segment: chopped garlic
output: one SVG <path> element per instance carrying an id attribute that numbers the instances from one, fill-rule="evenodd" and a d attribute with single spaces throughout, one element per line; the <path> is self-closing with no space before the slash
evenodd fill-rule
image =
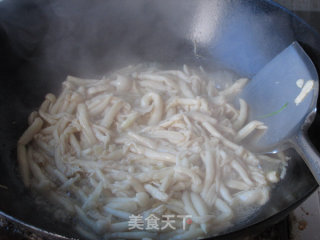
<path id="1" fill-rule="evenodd" d="M 296 105 L 299 105 L 305 98 L 308 94 L 313 88 L 314 84 L 314 80 L 308 80 L 303 87 L 301 91 L 297 97 L 296 97 L 294 101 Z"/>
<path id="2" fill-rule="evenodd" d="M 304 84 L 304 79 L 298 79 L 296 82 L 296 84 L 298 88 L 302 88 Z"/>

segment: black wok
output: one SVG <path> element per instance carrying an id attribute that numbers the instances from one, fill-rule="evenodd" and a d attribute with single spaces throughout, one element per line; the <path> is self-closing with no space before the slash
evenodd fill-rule
<path id="1" fill-rule="evenodd" d="M 8 188 L 0 188 L 0 214 L 29 228 L 41 235 L 54 238 L 71 237 L 79 237 L 70 225 L 54 219 L 50 213 L 38 206 L 28 190 L 24 188 L 17 171 L 16 150 L 16 141 L 27 126 L 27 115 L 41 104 L 46 93 L 51 92 L 58 93 L 62 82 L 68 74 L 84 77 L 98 77 L 110 70 L 138 62 L 156 62 L 172 68 L 186 64 L 196 66 L 201 65 L 209 71 L 221 67 L 229 69 L 242 76 L 251 77 L 279 52 L 295 40 L 299 41 L 319 69 L 320 64 L 320 36 L 300 19 L 272 1 L 246 0 L 232 0 L 192 1 L 164 0 L 158 1 L 136 0 L 85 1 L 85 0 L 67 1 L 63 0 L 49 1 L 4 0 L 0 5 L 0 54 L 1 58 L 0 105 L 0 184 Z M 237 225 L 220 235 L 215 239 L 231 239 L 254 234 L 281 220 L 318 187 L 303 160 L 291 149 L 288 154 L 292 156 L 288 168 L 286 177 L 273 188 L 270 201 L 253 216 L 241 224 Z M 320 148 L 318 137 L 320 120 L 317 116 L 311 128 L 310 136 L 314 144 Z"/>

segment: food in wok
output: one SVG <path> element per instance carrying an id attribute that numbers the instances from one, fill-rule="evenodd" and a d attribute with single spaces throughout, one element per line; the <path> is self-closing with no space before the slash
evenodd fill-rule
<path id="1" fill-rule="evenodd" d="M 51 202 L 56 216 L 63 219 L 72 218 L 78 231 L 86 238 L 124 239 L 189 239 L 215 234 L 226 229 L 254 212 L 268 201 L 271 186 L 285 176 L 287 158 L 281 153 L 274 155 L 252 153 L 243 146 L 243 142 L 264 131 L 267 127 L 258 120 L 247 122 L 249 108 L 246 102 L 236 97 L 249 79 L 240 78 L 235 81 L 231 73 L 207 73 L 201 68 L 190 68 L 184 65 L 182 70 L 164 70 L 155 64 L 129 66 L 116 71 L 99 80 L 83 79 L 69 76 L 63 84 L 62 93 L 57 97 L 49 92 L 38 110 L 31 113 L 29 117 L 29 127 L 19 139 L 17 148 L 20 171 L 24 184 Z M 239 107 L 234 106 L 234 102 L 239 102 Z"/>

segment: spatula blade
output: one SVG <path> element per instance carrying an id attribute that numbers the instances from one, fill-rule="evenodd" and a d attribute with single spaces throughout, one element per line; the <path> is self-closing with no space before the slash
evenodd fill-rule
<path id="1" fill-rule="evenodd" d="M 255 75 L 242 92 L 240 97 L 247 101 L 249 108 L 249 121 L 256 120 L 263 122 L 267 127 L 265 133 L 257 140 L 248 143 L 251 149 L 258 151 L 267 151 L 274 150 L 289 138 L 295 135 L 309 112 L 315 109 L 318 92 L 318 75 L 314 65 L 309 57 L 297 42 L 293 42 L 292 44 L 281 52 Z M 295 100 L 302 90 L 298 85 L 303 82 L 305 85 L 308 80 L 314 80 L 312 89 L 300 103 L 296 105 Z"/>

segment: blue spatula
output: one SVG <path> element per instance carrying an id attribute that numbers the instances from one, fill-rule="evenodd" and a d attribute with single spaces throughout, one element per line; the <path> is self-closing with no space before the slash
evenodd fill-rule
<path id="1" fill-rule="evenodd" d="M 320 185 L 320 159 L 319 155 L 313 146 L 308 142 L 306 131 L 309 126 L 312 122 L 316 112 L 316 106 L 318 94 L 318 74 L 311 60 L 302 48 L 297 42 L 293 42 L 292 44 L 281 52 L 255 75 L 242 92 L 240 97 L 247 101 L 250 107 L 249 120 L 257 120 L 263 122 L 267 127 L 265 133 L 259 138 L 247 143 L 248 147 L 252 150 L 258 152 L 276 152 L 284 149 L 290 146 L 294 147 L 302 157 Z"/>

